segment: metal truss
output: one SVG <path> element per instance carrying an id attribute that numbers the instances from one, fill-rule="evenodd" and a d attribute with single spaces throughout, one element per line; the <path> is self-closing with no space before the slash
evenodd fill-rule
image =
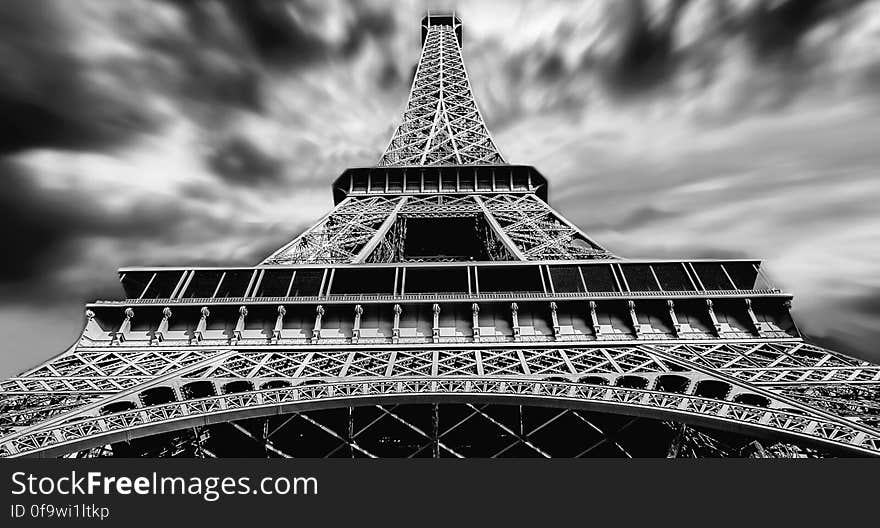
<path id="1" fill-rule="evenodd" d="M 35 424 L 120 392 L 129 388 L 148 383 L 156 377 L 173 372 L 181 372 L 188 366 L 202 362 L 216 355 L 218 351 L 201 349 L 181 350 L 91 350 L 75 348 L 41 365 L 0 383 L 0 436 L 20 428 Z"/>
<path id="2" fill-rule="evenodd" d="M 855 386 L 848 384 L 839 384 L 835 385 L 799 385 L 781 388 L 780 393 L 786 396 L 803 402 L 811 406 L 821 408 L 833 413 L 843 416 L 848 416 L 864 424 L 880 429 L 880 386 L 875 385 L 869 386 Z"/>
<path id="3" fill-rule="evenodd" d="M 238 456 L 280 458 L 309 457 L 335 458 L 424 457 L 440 458 L 561 457 L 701 457 L 705 456 L 744 457 L 798 457 L 821 456 L 826 453 L 784 443 L 766 443 L 744 436 L 637 417 L 608 415 L 589 411 L 519 405 L 434 403 L 374 405 L 296 412 L 276 416 L 239 420 L 181 430 L 170 434 L 115 443 L 74 453 L 68 456 L 87 457 L 174 456 L 197 457 Z"/>
<path id="4" fill-rule="evenodd" d="M 176 405 L 187 405 L 186 390 L 194 383 L 208 383 L 210 394 L 221 394 L 241 379 L 246 385 L 234 389 L 257 393 L 281 386 L 292 388 L 366 382 L 359 390 L 370 392 L 374 387 L 395 386 L 387 396 L 410 394 L 401 384 L 427 382 L 417 391 L 445 397 L 464 397 L 470 404 L 474 385 L 514 383 L 560 383 L 568 387 L 602 386 L 610 390 L 603 401 L 615 403 L 614 411 L 638 415 L 642 399 L 618 395 L 619 391 L 636 390 L 656 410 L 679 412 L 675 406 L 688 406 L 677 396 L 697 398 L 702 404 L 712 401 L 708 411 L 690 409 L 678 418 L 681 422 L 710 415 L 716 427 L 743 418 L 745 424 L 769 424 L 784 436 L 804 433 L 862 450 L 875 448 L 873 443 L 880 432 L 871 426 L 878 413 L 867 397 L 860 399 L 831 398 L 833 405 L 822 406 L 796 392 L 808 388 L 838 392 L 858 387 L 869 395 L 880 386 L 880 369 L 815 346 L 798 343 L 759 343 L 743 344 L 659 344 L 566 348 L 485 348 L 437 349 L 411 348 L 380 350 L 242 351 L 203 352 L 201 358 L 181 356 L 189 363 L 170 369 L 157 366 L 150 377 L 116 379 L 111 376 L 75 377 L 57 380 L 63 383 L 104 383 L 105 392 L 62 415 L 52 412 L 15 421 L 8 415 L 3 418 L 17 429 L 1 440 L 6 445 L 45 437 L 45 431 L 65 431 L 73 424 L 100 417 L 109 404 L 123 402 L 146 413 L 154 407 L 141 405 L 140 395 L 154 387 L 171 387 L 180 395 Z M 116 351 L 102 358 L 104 372 L 123 372 L 142 351 Z M 34 390 L 21 390 L 30 380 L 13 378 L 4 389 L 4 398 L 40 396 Z M 55 360 L 72 372 L 82 372 L 86 367 L 67 357 Z M 789 425 L 773 412 L 799 416 L 798 426 Z M 708 394 L 701 388 L 706 381 L 716 382 L 716 393 Z M 490 394 L 508 394 L 502 385 L 494 385 Z M 62 373 L 51 363 L 32 372 L 37 374 L 50 369 Z M 747 408 L 762 415 L 755 420 L 750 413 L 730 413 Z M 145 422 L 132 422 L 132 427 L 146 427 L 157 415 Z M 84 354 L 79 359 L 94 364 L 97 358 Z M 41 393 L 63 398 L 64 390 Z M 553 403 L 563 409 L 570 403 L 564 399 Z M 213 409 L 223 415 L 228 407 L 222 405 Z M 13 445 L 9 454 L 21 452 Z M 130 385 L 120 392 L 119 384 Z"/>
<path id="5" fill-rule="evenodd" d="M 595 410 L 613 409 L 638 416 L 657 416 L 699 423 L 710 423 L 733 430 L 751 429 L 760 435 L 799 439 L 834 449 L 873 455 L 880 453 L 880 432 L 861 429 L 842 421 L 807 415 L 774 408 L 766 408 L 690 395 L 594 384 L 519 379 L 459 378 L 426 377 L 420 378 L 340 381 L 220 395 L 134 409 L 106 415 L 88 416 L 60 421 L 27 433 L 7 437 L 0 446 L 0 456 L 19 456 L 39 453 L 58 454 L 96 447 L 124 439 L 130 439 L 198 424 L 224 422 L 245 417 L 307 411 L 324 408 L 358 406 L 365 403 L 381 405 L 421 401 L 477 403 L 507 402 L 556 406 L 561 408 Z"/>
<path id="6" fill-rule="evenodd" d="M 665 422 L 670 430 L 674 431 L 674 437 L 669 443 L 667 458 L 702 458 L 706 457 L 769 458 L 821 458 L 829 455 L 817 450 L 794 444 L 783 442 L 770 443 L 761 441 L 720 435 L 715 432 L 693 427 L 681 423 Z"/>
<path id="7" fill-rule="evenodd" d="M 880 385 L 880 367 L 818 346 L 802 342 L 765 342 L 743 343 L 725 342 L 716 344 L 651 344 L 652 348 L 683 360 L 692 361 L 713 369 L 733 373 L 741 379 L 755 385 L 778 386 L 822 385 Z"/>
<path id="8" fill-rule="evenodd" d="M 394 229 L 397 218 L 483 217 L 499 242 L 510 253 L 506 259 L 529 261 L 555 260 L 608 259 L 616 257 L 593 241 L 584 233 L 535 195 L 484 194 L 480 195 L 442 195 L 389 198 L 385 197 L 347 198 L 316 224 L 294 240 L 264 260 L 261 264 L 335 263 L 387 262 L 396 260 L 389 256 L 399 254 L 406 234 Z"/>
<path id="9" fill-rule="evenodd" d="M 442 195 L 437 194 L 411 198 L 399 212 L 403 215 L 416 218 L 436 218 L 470 216 L 481 214 L 482 210 L 474 196 Z"/>
<path id="10" fill-rule="evenodd" d="M 346 263 L 358 260 L 361 251 L 377 234 L 384 223 L 393 221 L 395 211 L 405 202 L 406 196 L 392 199 L 381 197 L 348 198 L 335 207 L 331 212 L 297 238 L 268 257 L 262 264 L 327 263 Z"/>
<path id="11" fill-rule="evenodd" d="M 568 260 L 606 258 L 616 258 L 612 254 L 594 242 L 579 229 L 564 218 L 547 204 L 532 194 L 517 196 L 498 194 L 483 198 L 476 198 L 484 207 L 488 215 L 496 221 L 504 235 L 513 243 L 522 256 L 522 260 Z"/>
<path id="12" fill-rule="evenodd" d="M 754 341 L 713 343 L 684 342 L 678 343 L 652 343 L 644 345 L 615 345 L 611 343 L 573 348 L 519 348 L 475 349 L 470 346 L 434 353 L 433 349 L 413 348 L 384 350 L 350 349 L 299 351 L 284 349 L 261 351 L 236 350 L 229 360 L 246 365 L 258 358 L 259 370 L 229 371 L 234 377 L 288 377 L 302 374 L 307 367 L 321 376 L 336 377 L 355 375 L 363 369 L 371 375 L 391 375 L 394 367 L 421 357 L 417 372 L 458 372 L 457 363 L 466 359 L 470 373 L 506 373 L 518 375 L 551 373 L 564 375 L 632 373 L 628 363 L 640 365 L 655 352 L 735 375 L 744 381 L 763 386 L 823 386 L 827 385 L 866 386 L 880 385 L 880 366 L 857 360 L 821 347 L 797 341 L 781 342 Z M 163 374 L 174 372 L 181 368 L 215 358 L 221 351 L 204 347 L 128 349 L 120 348 L 76 349 L 0 384 L 0 394 L 106 394 L 118 392 Z M 315 367 L 320 360 L 349 366 L 345 371 Z M 652 364 L 655 371 L 669 371 L 660 364 Z M 551 357 L 553 369 L 540 366 Z"/>
<path id="13" fill-rule="evenodd" d="M 99 394 L 85 394 L 42 392 L 35 391 L 28 393 L 12 393 L 0 395 L 0 436 L 11 433 L 18 429 L 41 422 L 57 415 L 69 412 L 84 405 L 98 401 L 107 395 Z"/>
<path id="14" fill-rule="evenodd" d="M 234 351 L 227 363 L 206 368 L 199 373 L 202 377 L 212 375 L 219 369 L 223 377 L 246 378 L 380 376 L 423 374 L 555 375 L 566 376 L 631 374 L 638 372 L 669 372 L 669 366 L 655 361 L 654 351 L 728 374 L 753 385 L 784 390 L 795 396 L 809 388 L 839 391 L 836 397 L 824 396 L 840 405 L 857 401 L 869 403 L 880 382 L 880 367 L 813 345 L 800 342 L 760 342 L 693 343 L 630 345 L 605 344 L 593 347 L 533 349 L 471 349 L 434 351 L 417 349 L 393 350 L 335 350 L 299 351 L 283 350 L 262 352 Z M 190 365 L 214 359 L 221 351 L 196 347 L 181 349 L 163 347 L 146 349 L 76 349 L 1 384 L 5 413 L 13 412 L 12 398 L 57 398 L 111 395 Z M 37 405 L 35 399 L 29 425 L 56 413 L 58 409 Z M 804 393 L 804 399 L 819 400 L 818 393 Z M 852 398 L 843 398 L 844 390 L 852 393 Z"/>
<path id="15" fill-rule="evenodd" d="M 164 374 L 178 370 L 216 355 L 217 351 L 194 348 L 190 349 L 153 349 L 125 350 L 76 348 L 41 365 L 0 383 L 0 395 L 13 394 L 107 394 L 117 392 Z"/>
<path id="16" fill-rule="evenodd" d="M 472 95 L 467 74 L 454 28 L 448 25 L 431 25 L 428 30 L 404 115 L 385 152 L 378 162 L 378 166 L 401 165 L 477 165 L 506 163 L 493 142 Z"/>

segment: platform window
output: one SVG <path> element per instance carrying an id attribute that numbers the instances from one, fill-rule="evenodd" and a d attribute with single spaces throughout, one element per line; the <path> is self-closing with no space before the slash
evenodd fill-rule
<path id="1" fill-rule="evenodd" d="M 623 272 L 627 282 L 630 291 L 659 291 L 659 286 L 653 275 L 649 265 L 643 264 L 634 264 L 630 265 L 622 265 Z"/>
<path id="2" fill-rule="evenodd" d="M 405 172 L 405 183 L 406 191 L 411 192 L 419 192 L 421 189 L 421 175 L 420 171 L 414 170 L 410 170 Z"/>
<path id="3" fill-rule="evenodd" d="M 396 171 L 388 172 L 388 183 L 390 192 L 403 192 L 403 178 L 402 173 Z"/>
<path id="4" fill-rule="evenodd" d="M 729 290 L 733 289 L 733 285 L 727 277 L 720 263 L 693 263 L 693 267 L 706 290 Z"/>
<path id="5" fill-rule="evenodd" d="M 439 172 L 435 169 L 428 169 L 423 172 L 424 178 L 424 188 L 426 192 L 435 192 L 439 191 L 439 182 L 440 176 Z"/>
<path id="6" fill-rule="evenodd" d="M 477 178 L 477 190 L 487 191 L 492 190 L 492 170 L 485 168 L 476 168 Z"/>
<path id="7" fill-rule="evenodd" d="M 354 269 L 336 268 L 330 294 L 336 295 L 385 294 L 389 295 L 393 294 L 395 273 L 395 268 L 374 268 Z"/>
<path id="8" fill-rule="evenodd" d="M 466 268 L 462 267 L 448 268 L 408 268 L 406 271 L 405 294 L 443 293 L 466 293 L 468 289 L 467 281 L 468 277 Z"/>
<path id="9" fill-rule="evenodd" d="M 208 298 L 212 297 L 218 285 L 223 272 L 219 270 L 215 271 L 195 271 L 183 295 L 184 298 Z"/>
<path id="10" fill-rule="evenodd" d="M 459 174 L 460 189 L 463 191 L 474 191 L 474 181 L 475 175 L 473 169 L 460 169 Z"/>
<path id="11" fill-rule="evenodd" d="M 266 270 L 263 274 L 262 279 L 256 293 L 255 297 L 282 297 L 286 296 L 295 270 L 286 269 L 288 270 Z"/>
<path id="12" fill-rule="evenodd" d="M 479 288 L 480 293 L 513 292 L 544 293 L 544 289 L 538 266 L 483 266 L 478 269 Z"/>
<path id="13" fill-rule="evenodd" d="M 290 296 L 318 296 L 323 279 L 324 270 L 318 269 L 301 269 L 296 272 L 291 289 Z"/>
<path id="14" fill-rule="evenodd" d="M 385 191 L 385 184 L 386 182 L 384 173 L 376 171 L 371 171 L 369 175 L 370 187 L 370 192 L 375 193 L 381 193 Z"/>
<path id="15" fill-rule="evenodd" d="M 457 182 L 456 178 L 456 174 L 454 170 L 444 170 L 441 175 L 442 191 L 447 192 L 452 192 L 456 190 Z"/>
<path id="16" fill-rule="evenodd" d="M 550 266 L 550 274 L 555 291 L 559 293 L 573 293 L 584 292 L 584 286 L 577 266 Z"/>
<path id="17" fill-rule="evenodd" d="M 253 275 L 253 270 L 232 270 L 227 271 L 221 282 L 216 294 L 215 298 L 243 297 Z"/>
<path id="18" fill-rule="evenodd" d="M 726 262 L 722 265 L 738 289 L 747 290 L 755 289 L 757 275 L 757 271 L 753 263 L 747 262 Z"/>
<path id="19" fill-rule="evenodd" d="M 528 190 L 528 176 L 527 172 L 522 171 L 518 171 L 514 173 L 513 182 L 513 190 L 518 191 L 524 191 Z"/>
<path id="20" fill-rule="evenodd" d="M 693 291 L 694 287 L 689 278 L 682 263 L 662 263 L 651 265 L 663 290 L 666 291 Z"/>
<path id="21" fill-rule="evenodd" d="M 619 290 L 616 284 L 610 265 L 606 264 L 601 264 L 597 265 L 585 265 L 580 267 L 583 274 L 586 285 L 588 291 L 593 292 L 618 292 Z"/>
<path id="22" fill-rule="evenodd" d="M 353 187 L 354 192 L 366 192 L 367 188 L 367 184 L 368 180 L 367 173 L 363 172 L 357 172 L 352 175 Z"/>
<path id="23" fill-rule="evenodd" d="M 132 271 L 123 274 L 121 281 L 125 294 L 126 298 L 131 299 L 139 298 L 149 284 L 155 273 L 151 271 Z"/>
<path id="24" fill-rule="evenodd" d="M 156 275 L 152 282 L 144 292 L 143 298 L 148 299 L 161 299 L 170 298 L 181 279 L 184 271 L 159 271 Z"/>

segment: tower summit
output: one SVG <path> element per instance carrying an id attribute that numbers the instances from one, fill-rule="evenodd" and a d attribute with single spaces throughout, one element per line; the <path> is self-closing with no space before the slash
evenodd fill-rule
<path id="1" fill-rule="evenodd" d="M 412 85 L 407 106 L 401 122 L 379 162 L 379 166 L 436 165 L 480 165 L 505 163 L 490 135 L 474 99 L 461 53 L 461 21 L 453 15 L 429 15 L 422 19 L 422 51 Z"/>
<path id="2" fill-rule="evenodd" d="M 404 114 L 377 166 L 346 169 L 332 185 L 334 208 L 315 224 L 253 268 L 133 267 L 119 270 L 124 300 L 89 302 L 81 336 L 69 351 L 0 384 L 0 456 L 331 456 L 364 457 L 794 456 L 879 455 L 878 394 L 880 367 L 805 342 L 789 314 L 792 295 L 767 284 L 758 260 L 630 260 L 614 256 L 549 205 L 546 180 L 534 167 L 504 162 L 475 103 L 461 55 L 462 29 L 457 16 L 432 14 L 421 20 L 422 51 Z"/>

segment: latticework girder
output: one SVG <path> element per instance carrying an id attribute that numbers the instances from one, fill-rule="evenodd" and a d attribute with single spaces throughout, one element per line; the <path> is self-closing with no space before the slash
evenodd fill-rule
<path id="1" fill-rule="evenodd" d="M 350 198 L 341 203 L 330 213 L 308 230 L 266 259 L 263 264 L 318 263 L 339 263 L 356 261 L 361 249 L 374 238 L 382 225 L 394 212 L 397 207 L 405 198 L 390 199 L 382 197 L 357 199 Z"/>
<path id="2" fill-rule="evenodd" d="M 504 361 L 516 366 L 510 372 L 517 375 L 547 372 L 530 363 L 530 359 L 552 356 L 557 367 L 553 374 L 629 373 L 624 357 L 641 357 L 640 350 L 655 351 L 732 374 L 748 382 L 768 386 L 880 385 L 880 366 L 857 360 L 821 347 L 801 342 L 758 342 L 701 343 L 697 342 L 653 343 L 640 346 L 605 344 L 593 347 L 526 349 L 520 362 L 515 348 L 501 348 L 449 350 L 435 357 L 430 349 L 408 347 L 396 361 L 400 365 L 405 359 L 420 357 L 429 364 L 420 368 L 430 373 L 436 359 L 438 372 L 466 356 L 471 365 L 476 365 L 476 354 L 493 361 L 480 368 L 506 368 L 498 365 L 501 357 L 514 358 Z M 105 349 L 83 348 L 72 351 L 30 371 L 2 382 L 0 394 L 55 394 L 114 393 L 138 383 L 192 364 L 213 358 L 218 352 L 212 349 L 194 346 L 183 350 L 170 347 L 157 347 L 147 350 L 121 348 Z M 372 364 L 371 374 L 387 373 L 392 350 L 339 350 L 297 351 L 280 348 L 276 351 L 239 351 L 232 357 L 244 364 L 252 363 L 261 370 L 240 371 L 235 377 L 292 376 L 307 359 L 345 363 L 351 369 L 359 369 L 361 364 Z M 127 367 L 148 357 L 163 358 L 162 362 L 145 362 L 138 367 L 149 367 L 136 376 L 129 375 Z M 318 370 L 320 376 L 339 377 L 347 374 L 332 370 Z M 447 359 L 451 363 L 440 365 L 439 361 Z M 102 361 L 100 370 L 95 364 Z"/>
<path id="3" fill-rule="evenodd" d="M 610 259 L 615 257 L 589 238 L 579 229 L 533 194 L 514 195 L 502 194 L 475 194 L 470 195 L 444 195 L 422 196 L 347 198 L 314 226 L 266 259 L 263 264 L 384 262 L 395 260 L 385 256 L 397 253 L 391 248 L 379 251 L 378 255 L 373 254 L 376 248 L 388 243 L 388 236 L 396 237 L 391 246 L 403 244 L 405 237 L 393 230 L 396 218 L 458 218 L 476 216 L 483 218 L 510 252 L 513 260 L 556 260 Z"/>
<path id="4" fill-rule="evenodd" d="M 279 458 L 307 457 L 338 458 L 366 458 L 389 457 L 408 458 L 597 457 L 784 457 L 788 458 L 824 456 L 829 453 L 787 443 L 756 440 L 747 436 L 643 418 L 596 413 L 588 411 L 519 405 L 437 403 L 372 405 L 319 410 L 240 420 L 190 428 L 160 435 L 119 442 L 73 453 L 67 456 L 84 457 L 177 456 L 192 457 L 241 456 Z"/>
<path id="5" fill-rule="evenodd" d="M 493 141 L 474 100 L 454 27 L 450 25 L 429 25 L 404 116 L 379 162 L 379 166 L 402 165 L 476 165 L 505 163 Z"/>
<path id="6" fill-rule="evenodd" d="M 487 348 L 431 349 L 409 348 L 381 350 L 228 351 L 201 355 L 202 359 L 149 379 L 120 392 L 102 394 L 57 417 L 53 412 L 28 423 L 5 418 L 16 430 L 2 440 L 11 455 L 58 450 L 63 445 L 79 446 L 93 435 L 146 434 L 158 427 L 168 431 L 168 420 L 183 428 L 194 415 L 224 416 L 232 409 L 253 411 L 269 402 L 280 405 L 321 402 L 321 408 L 372 396 L 391 402 L 407 401 L 414 395 L 474 403 L 507 397 L 547 399 L 560 408 L 609 409 L 619 413 L 700 424 L 723 429 L 736 422 L 775 434 L 778 439 L 797 437 L 867 453 L 880 448 L 880 432 L 873 428 L 877 408 L 854 401 L 847 406 L 817 406 L 791 389 L 850 390 L 855 386 L 870 391 L 880 386 L 878 368 L 814 346 L 797 343 L 757 343 L 728 346 L 694 344 L 652 345 L 563 348 Z M 167 387 L 174 396 L 167 404 L 146 405 L 145 396 L 158 387 Z M 822 375 L 800 376 L 797 382 L 785 381 L 792 363 Z M 752 382 L 757 367 L 772 373 L 759 383 Z M 119 352 L 119 363 L 129 363 L 126 353 Z M 68 369 L 77 370 L 70 359 L 64 360 Z M 312 392 L 321 387 L 332 387 L 324 392 Z"/>
<path id="7" fill-rule="evenodd" d="M 497 221 L 504 233 L 520 250 L 524 256 L 523 260 L 566 260 L 600 258 L 613 258 L 612 254 L 591 240 L 575 226 L 567 221 L 544 202 L 533 195 L 514 196 L 502 194 L 498 194 L 482 200 L 490 215 Z"/>
<path id="8" fill-rule="evenodd" d="M 42 453 L 58 454 L 96 447 L 124 439 L 137 438 L 200 424 L 226 422 L 248 417 L 370 404 L 388 405 L 421 401 L 458 402 L 474 405 L 482 403 L 510 403 L 548 405 L 563 409 L 580 409 L 676 420 L 730 431 L 751 430 L 761 437 L 788 439 L 855 453 L 877 453 L 880 443 L 878 434 L 840 420 L 775 408 L 766 408 L 691 395 L 615 386 L 508 378 L 500 379 L 447 377 L 338 381 L 227 394 L 172 402 L 103 415 L 74 417 L 23 433 L 8 436 L 0 446 L 0 452 L 8 457 Z"/>

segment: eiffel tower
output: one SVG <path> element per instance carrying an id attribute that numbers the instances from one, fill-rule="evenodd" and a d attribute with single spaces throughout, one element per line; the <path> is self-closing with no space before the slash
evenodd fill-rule
<path id="1" fill-rule="evenodd" d="M 631 260 L 615 256 L 554 210 L 547 201 L 548 181 L 532 166 L 508 164 L 497 149 L 473 98 L 461 53 L 462 25 L 453 14 L 430 14 L 421 21 L 422 51 L 402 120 L 376 167 L 348 168 L 331 186 L 336 207 L 310 228 L 253 268 L 124 268 L 119 271 L 125 299 L 88 303 L 81 337 L 68 351 L 0 385 L 0 455 L 7 457 L 187 456 L 354 457 L 609 457 L 793 457 L 880 455 L 880 367 L 806 342 L 790 316 L 791 295 L 769 285 L 758 260 Z"/>

